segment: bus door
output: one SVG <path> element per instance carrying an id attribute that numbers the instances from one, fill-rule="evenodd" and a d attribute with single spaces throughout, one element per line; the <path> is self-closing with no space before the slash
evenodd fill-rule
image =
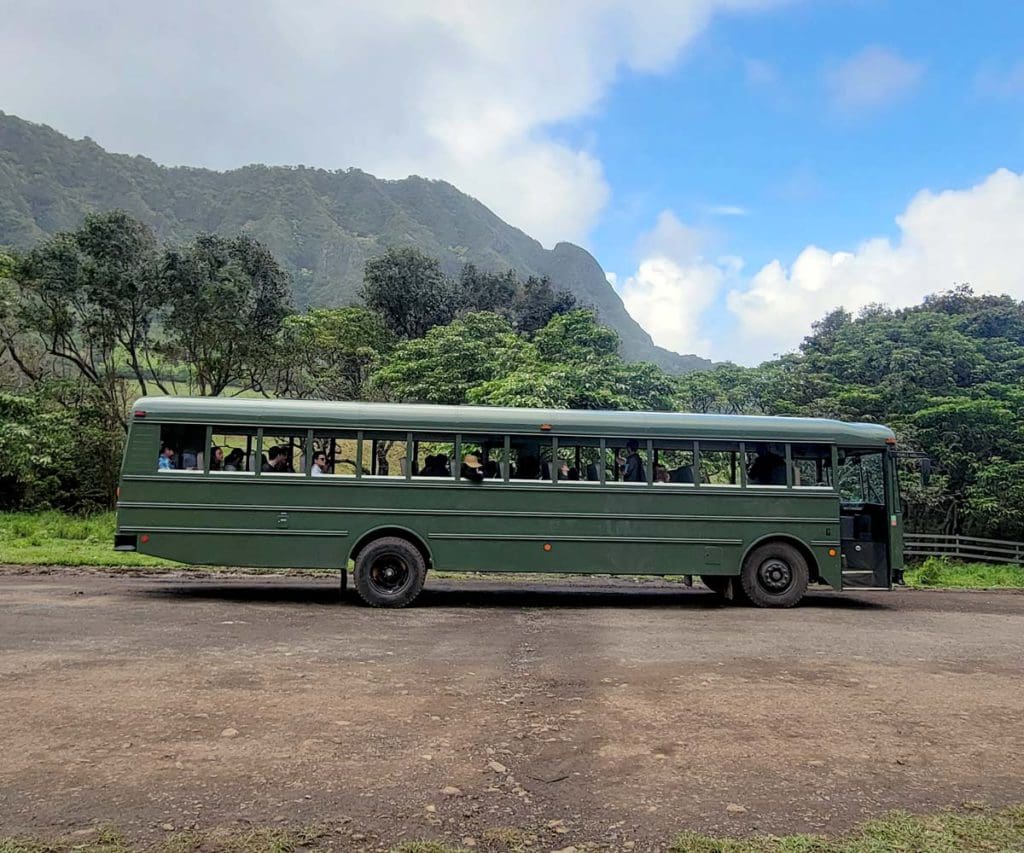
<path id="1" fill-rule="evenodd" d="M 843 589 L 891 589 L 892 570 L 890 541 L 891 529 L 886 471 L 887 451 L 882 449 L 838 448 L 837 486 L 840 494 L 840 529 Z"/>

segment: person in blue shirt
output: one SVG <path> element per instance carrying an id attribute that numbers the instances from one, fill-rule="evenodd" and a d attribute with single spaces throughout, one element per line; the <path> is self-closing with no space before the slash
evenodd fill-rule
<path id="1" fill-rule="evenodd" d="M 162 445 L 158 460 L 158 470 L 174 470 L 173 460 L 175 453 L 174 449 L 166 445 Z"/>

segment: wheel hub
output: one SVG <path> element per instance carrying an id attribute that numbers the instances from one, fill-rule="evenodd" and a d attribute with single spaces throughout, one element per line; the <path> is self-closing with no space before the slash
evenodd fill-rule
<path id="1" fill-rule="evenodd" d="M 766 591 L 777 594 L 786 591 L 793 582 L 793 575 L 791 567 L 784 560 L 773 558 L 763 562 L 758 571 L 758 581 Z"/>
<path id="2" fill-rule="evenodd" d="M 404 561 L 396 558 L 382 558 L 370 571 L 370 583 L 381 593 L 390 594 L 400 590 L 408 580 L 409 570 Z"/>

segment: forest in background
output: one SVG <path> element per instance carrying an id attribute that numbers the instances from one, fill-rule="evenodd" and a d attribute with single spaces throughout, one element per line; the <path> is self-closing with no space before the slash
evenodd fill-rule
<path id="1" fill-rule="evenodd" d="M 469 263 L 455 276 L 417 248 L 393 249 L 365 263 L 360 305 L 294 311 L 288 275 L 269 250 L 251 237 L 202 234 L 182 245 L 161 245 L 149 227 L 120 211 L 88 216 L 81 228 L 44 238 L 29 249 L 0 256 L 0 508 L 87 511 L 111 506 L 129 405 L 141 393 L 238 394 L 345 400 L 389 400 L 464 404 L 795 415 L 887 423 L 896 430 L 902 448 L 923 451 L 934 460 L 934 475 L 926 487 L 908 470 L 903 483 L 911 529 L 1024 540 L 1024 304 L 1006 296 L 977 296 L 964 284 L 904 310 L 872 305 L 854 316 L 839 308 L 820 320 L 796 352 L 752 368 L 728 365 L 675 377 L 652 364 L 623 361 L 617 332 L 601 324 L 597 313 L 547 278 L 481 271 Z"/>

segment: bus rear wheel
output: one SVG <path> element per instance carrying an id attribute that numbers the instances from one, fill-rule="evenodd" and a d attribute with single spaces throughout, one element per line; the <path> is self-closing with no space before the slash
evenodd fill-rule
<path id="1" fill-rule="evenodd" d="M 809 567 L 803 555 L 794 547 L 784 542 L 770 542 L 758 547 L 748 555 L 741 570 L 740 585 L 747 599 L 757 607 L 792 607 L 803 598 L 809 582 Z"/>
<path id="2" fill-rule="evenodd" d="M 426 571 L 425 561 L 420 551 L 411 543 L 401 537 L 383 537 L 368 544 L 359 553 L 355 561 L 354 584 L 359 595 L 366 604 L 375 607 L 402 607 L 414 600 L 423 587 Z"/>

